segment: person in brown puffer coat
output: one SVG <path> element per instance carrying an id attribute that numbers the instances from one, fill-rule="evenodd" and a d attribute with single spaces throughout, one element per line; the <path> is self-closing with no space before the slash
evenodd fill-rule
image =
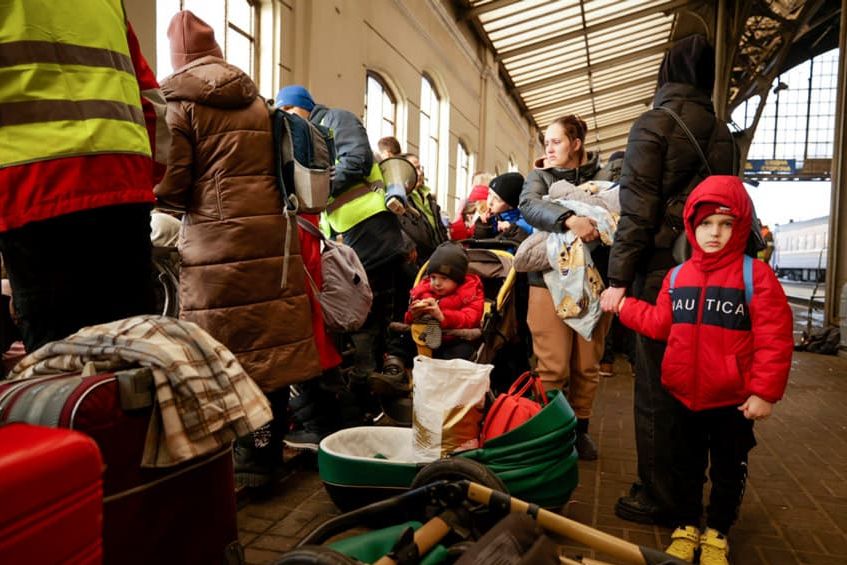
<path id="1" fill-rule="evenodd" d="M 270 112 L 250 76 L 224 60 L 211 28 L 188 10 L 175 14 L 168 29 L 174 73 L 162 81 L 162 89 L 168 102 L 168 122 L 173 138 L 167 172 L 155 191 L 160 203 L 186 212 L 178 246 L 182 260 L 180 276 L 180 318 L 195 322 L 232 351 L 247 373 L 270 399 L 275 417 L 269 434 L 236 444 L 236 473 L 249 487 L 266 484 L 279 460 L 289 385 L 321 374 L 312 328 L 311 315 L 296 225 L 288 225 L 275 178 Z M 283 269 L 286 236 L 290 247 L 287 277 Z"/>

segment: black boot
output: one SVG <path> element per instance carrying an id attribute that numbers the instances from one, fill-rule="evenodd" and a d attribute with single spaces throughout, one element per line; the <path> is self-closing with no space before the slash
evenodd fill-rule
<path id="1" fill-rule="evenodd" d="M 236 488 L 260 488 L 269 486 L 273 479 L 275 463 L 270 440 L 270 424 L 264 426 L 257 431 L 237 439 L 233 447 L 233 452 L 235 471 Z"/>
<path id="2" fill-rule="evenodd" d="M 670 525 L 672 521 L 668 516 L 661 512 L 659 505 L 654 501 L 642 483 L 636 482 L 631 486 L 629 495 L 625 496 L 619 498 L 615 506 L 614 511 L 618 517 L 628 521 L 645 524 Z"/>
<path id="3" fill-rule="evenodd" d="M 282 469 L 283 464 L 282 449 L 282 441 L 287 424 L 287 417 L 288 399 L 290 392 L 288 386 L 266 394 L 270 404 L 273 416 L 273 420 L 252 433 L 237 439 L 233 447 L 236 488 L 246 487 L 267 489 L 271 488 Z"/>
<path id="4" fill-rule="evenodd" d="M 411 387 L 411 383 L 406 373 L 404 361 L 400 357 L 389 355 L 384 360 L 382 372 L 372 372 L 368 378 L 369 387 L 373 394 L 379 397 L 387 397 L 408 396 Z"/>
<path id="5" fill-rule="evenodd" d="M 577 434 L 575 444 L 575 446 L 580 460 L 593 461 L 598 458 L 598 451 L 596 446 L 591 438 L 588 434 L 588 429 L 589 419 L 578 419 L 576 428 Z"/>

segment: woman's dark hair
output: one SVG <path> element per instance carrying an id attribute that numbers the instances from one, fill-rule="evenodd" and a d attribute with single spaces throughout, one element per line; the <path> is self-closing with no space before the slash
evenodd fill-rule
<path id="1" fill-rule="evenodd" d="M 581 143 L 577 155 L 578 163 L 582 164 L 585 154 L 585 140 L 587 132 L 587 123 L 576 115 L 566 115 L 555 120 L 553 123 L 561 126 L 572 144 L 577 138 Z"/>

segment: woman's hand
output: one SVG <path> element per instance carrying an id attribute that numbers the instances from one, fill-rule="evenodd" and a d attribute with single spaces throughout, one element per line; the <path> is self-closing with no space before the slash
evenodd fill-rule
<path id="1" fill-rule="evenodd" d="M 565 227 L 569 230 L 573 232 L 575 236 L 581 239 L 585 242 L 589 242 L 599 238 L 599 233 L 595 221 L 587 217 L 572 215 L 565 220 Z"/>
<path id="2" fill-rule="evenodd" d="M 609 287 L 602 292 L 600 299 L 600 304 L 603 311 L 608 312 L 620 313 L 620 308 L 622 307 L 626 289 L 621 287 Z"/>

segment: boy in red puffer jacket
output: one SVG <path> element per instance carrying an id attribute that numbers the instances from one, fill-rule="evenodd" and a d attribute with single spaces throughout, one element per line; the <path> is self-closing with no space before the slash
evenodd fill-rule
<path id="1" fill-rule="evenodd" d="M 687 199 L 684 212 L 686 235 L 693 248 L 693 257 L 667 274 L 655 306 L 633 298 L 624 298 L 617 308 L 623 324 L 654 340 L 668 341 L 662 364 L 662 384 L 677 400 L 679 425 L 668 448 L 674 452 L 678 526 L 666 553 L 691 563 L 699 549 L 701 565 L 728 564 L 727 533 L 737 517 L 746 481 L 748 453 L 755 445 L 752 422 L 767 418 L 785 390 L 793 350 L 792 315 L 783 291 L 769 266 L 743 254 L 751 230 L 752 204 L 740 180 L 733 176 L 710 176 L 697 186 Z M 712 485 L 704 534 L 699 533 L 706 466 L 710 463 Z"/>
<path id="2" fill-rule="evenodd" d="M 431 327 L 427 329 L 440 336 L 440 329 L 471 329 L 480 327 L 484 306 L 484 294 L 481 280 L 476 274 L 468 274 L 468 258 L 464 249 L 458 244 L 446 242 L 438 246 L 429 260 L 427 274 L 411 291 L 410 307 L 405 316 L 406 324 L 428 317 Z M 445 336 L 442 343 L 437 343 L 442 340 L 435 336 L 432 344 L 429 337 L 426 342 L 434 349 L 433 356 L 440 359 L 471 358 L 478 344 L 450 336 Z"/>

